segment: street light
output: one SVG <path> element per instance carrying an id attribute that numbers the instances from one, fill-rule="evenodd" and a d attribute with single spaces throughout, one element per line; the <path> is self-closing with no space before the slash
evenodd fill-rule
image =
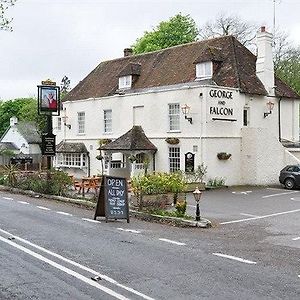
<path id="1" fill-rule="evenodd" d="M 193 193 L 196 203 L 196 221 L 200 221 L 200 208 L 199 204 L 202 193 L 198 188 L 197 186 Z"/>

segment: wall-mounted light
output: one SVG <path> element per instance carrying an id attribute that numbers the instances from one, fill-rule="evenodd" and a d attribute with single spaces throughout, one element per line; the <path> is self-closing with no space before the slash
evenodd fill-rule
<path id="1" fill-rule="evenodd" d="M 272 113 L 272 111 L 274 107 L 274 102 L 269 101 L 265 104 L 267 105 L 268 112 L 264 112 L 264 118 L 265 118 Z"/>
<path id="2" fill-rule="evenodd" d="M 71 129 L 71 124 L 67 124 L 67 121 L 68 117 L 67 116 L 63 116 L 62 119 L 64 126 L 65 126 L 69 129 Z"/>
<path id="3" fill-rule="evenodd" d="M 187 115 L 189 114 L 190 108 L 187 104 L 183 105 L 181 108 L 182 112 L 185 117 L 185 119 L 189 121 L 191 125 L 192 123 L 192 117 L 188 117 Z"/>

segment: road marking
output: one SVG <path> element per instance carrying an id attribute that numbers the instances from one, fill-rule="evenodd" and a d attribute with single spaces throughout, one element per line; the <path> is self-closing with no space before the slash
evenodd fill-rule
<path id="1" fill-rule="evenodd" d="M 136 233 L 138 234 L 142 232 L 141 231 L 130 229 L 117 228 L 118 230 L 127 232 Z"/>
<path id="2" fill-rule="evenodd" d="M 82 218 L 82 220 L 87 221 L 93 223 L 102 223 L 99 221 L 95 220 L 86 218 Z"/>
<path id="3" fill-rule="evenodd" d="M 30 204 L 29 203 L 24 201 L 18 201 L 18 203 L 26 205 Z"/>
<path id="4" fill-rule="evenodd" d="M 300 240 L 300 237 L 296 237 L 296 238 L 291 239 L 294 241 Z"/>
<path id="5" fill-rule="evenodd" d="M 245 194 L 246 195 L 252 192 L 253 191 L 243 191 L 239 192 L 237 191 L 233 191 L 232 194 Z"/>
<path id="6" fill-rule="evenodd" d="M 300 209 L 295 209 L 297 210 L 294 210 L 283 212 L 271 214 L 263 216 L 253 217 L 244 219 L 229 221 L 224 222 L 220 223 L 221 225 L 235 223 L 244 222 L 253 220 L 262 219 L 275 216 L 287 214 L 292 213 L 299 212 L 300 210 Z"/>
<path id="7" fill-rule="evenodd" d="M 299 202 L 300 200 L 300 199 L 290 198 L 290 200 Z"/>
<path id="8" fill-rule="evenodd" d="M 244 213 L 240 213 L 240 215 L 252 217 L 259 217 L 256 215 Z"/>
<path id="9" fill-rule="evenodd" d="M 122 295 L 117 293 L 110 289 L 105 287 L 98 283 L 76 272 L 45 257 L 20 245 L 17 244 L 0 236 L 0 240 L 36 258 L 37 259 L 42 261 L 66 273 L 102 291 L 118 299 L 123 300 L 129 300 L 129 298 L 127 298 Z"/>
<path id="10" fill-rule="evenodd" d="M 291 192 L 286 192 L 274 194 L 264 196 L 261 198 L 268 198 L 278 196 L 291 194 L 300 192 L 298 191 L 289 191 Z"/>
<path id="11" fill-rule="evenodd" d="M 233 256 L 220 253 L 213 253 L 213 255 L 226 258 L 234 260 L 245 263 L 250 264 L 256 264 L 256 262 L 252 261 L 237 257 Z"/>
<path id="12" fill-rule="evenodd" d="M 70 264 L 90 273 L 101 277 L 102 279 L 107 281 L 134 294 L 135 294 L 147 300 L 154 300 L 154 299 L 142 293 L 124 285 L 119 283 L 115 280 L 106 275 L 99 273 L 94 270 L 80 264 L 51 251 L 44 248 L 28 241 L 10 233 L 2 229 L 0 229 L 0 233 L 1 232 L 10 236 L 13 236 L 15 240 L 18 240 L 37 249 L 55 257 Z"/>
<path id="13" fill-rule="evenodd" d="M 13 198 L 7 197 L 2 197 L 3 199 L 8 200 L 13 200 Z"/>
<path id="14" fill-rule="evenodd" d="M 194 205 L 186 205 L 189 207 L 196 208 L 196 206 Z"/>
<path id="15" fill-rule="evenodd" d="M 58 211 L 55 213 L 68 216 L 72 216 L 72 214 L 60 211 Z"/>
<path id="16" fill-rule="evenodd" d="M 171 240 L 162 238 L 159 238 L 160 241 L 162 241 L 174 244 L 182 246 L 182 245 L 186 245 L 187 244 L 183 243 Z"/>
<path id="17" fill-rule="evenodd" d="M 41 206 L 37 206 L 38 209 L 39 207 L 39 209 L 48 211 L 50 210 L 52 210 L 46 207 Z"/>

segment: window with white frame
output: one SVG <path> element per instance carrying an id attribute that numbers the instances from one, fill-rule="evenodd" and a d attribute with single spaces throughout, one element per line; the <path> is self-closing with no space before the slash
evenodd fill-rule
<path id="1" fill-rule="evenodd" d="M 179 131 L 180 129 L 180 104 L 178 103 L 173 103 L 168 105 L 169 123 L 169 130 L 172 131 Z"/>
<path id="2" fill-rule="evenodd" d="M 204 62 L 196 64 L 196 78 L 199 79 L 204 79 L 211 78 L 212 76 L 213 70 L 213 66 L 211 61 L 207 61 L 209 62 Z"/>
<path id="3" fill-rule="evenodd" d="M 62 128 L 61 129 L 62 124 L 62 120 L 61 117 L 58 117 L 57 120 L 57 129 L 59 132 Z"/>
<path id="4" fill-rule="evenodd" d="M 108 110 L 104 110 L 104 133 L 112 133 L 112 110 L 110 109 Z"/>
<path id="5" fill-rule="evenodd" d="M 86 165 L 86 154 L 84 153 L 57 153 L 56 156 L 57 166 L 60 167 L 80 168 L 84 168 Z"/>
<path id="6" fill-rule="evenodd" d="M 85 132 L 85 112 L 79 112 L 77 113 L 78 129 L 78 133 L 80 134 L 84 134 Z"/>
<path id="7" fill-rule="evenodd" d="M 119 89 L 127 89 L 131 88 L 132 82 L 132 75 L 126 75 L 128 76 L 123 76 L 119 77 Z"/>
<path id="8" fill-rule="evenodd" d="M 172 173 L 180 170 L 180 147 L 169 147 L 169 171 Z"/>

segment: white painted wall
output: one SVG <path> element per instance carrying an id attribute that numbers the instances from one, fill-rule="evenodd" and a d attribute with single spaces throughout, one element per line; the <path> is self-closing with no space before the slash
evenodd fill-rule
<path id="1" fill-rule="evenodd" d="M 29 154 L 29 146 L 27 142 L 24 138 L 19 132 L 15 126 L 11 126 L 5 135 L 2 139 L 1 142 L 11 142 L 15 144 L 17 148 L 21 149 L 21 146 L 22 148 L 22 152 L 25 154 Z M 22 146 L 23 144 L 24 146 L 23 148 Z"/>

